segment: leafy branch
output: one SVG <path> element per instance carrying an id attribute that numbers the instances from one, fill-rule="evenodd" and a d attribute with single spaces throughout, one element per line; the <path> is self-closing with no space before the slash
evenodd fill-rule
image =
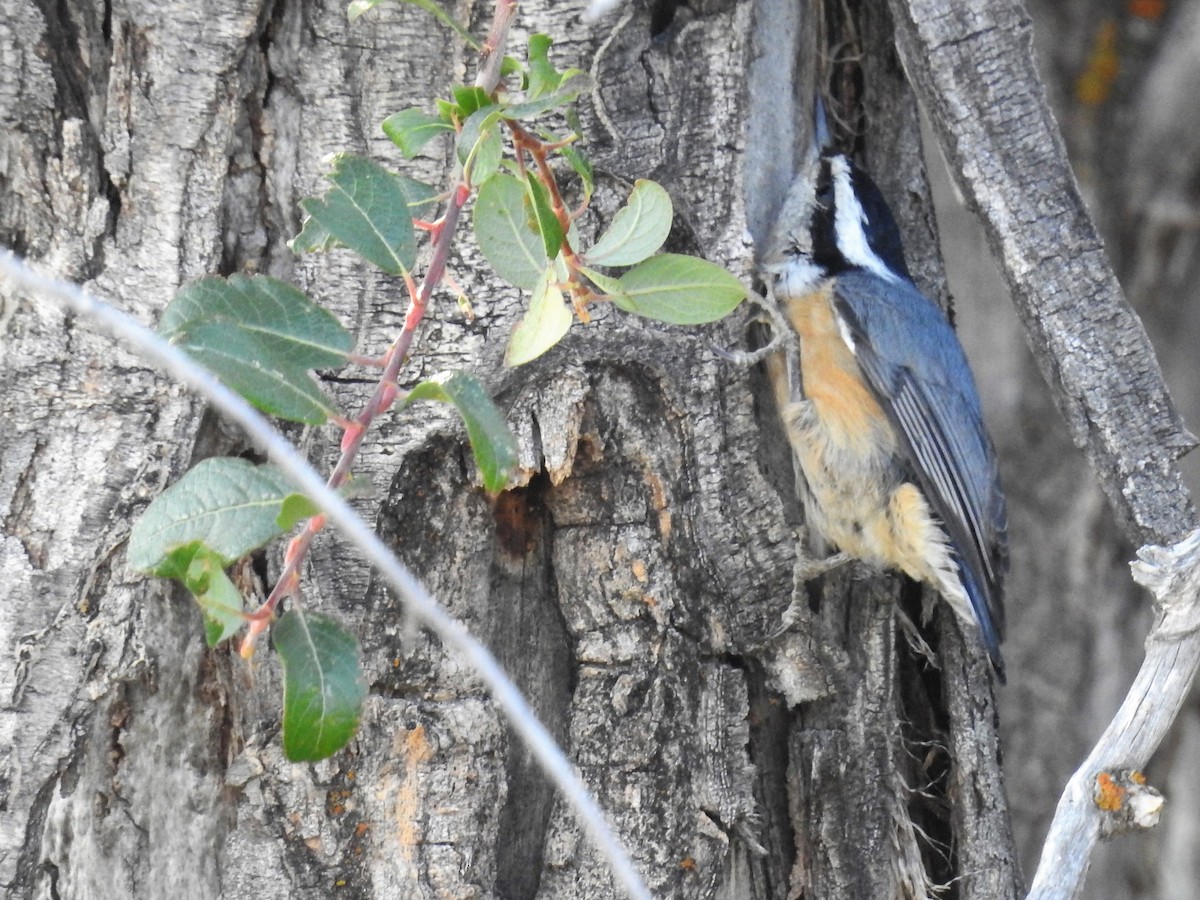
<path id="1" fill-rule="evenodd" d="M 507 365 L 524 364 L 551 349 L 596 304 L 611 303 L 624 312 L 682 325 L 714 321 L 731 311 L 746 296 L 740 282 L 719 266 L 698 258 L 659 253 L 670 233 L 674 210 L 664 188 L 641 180 L 602 236 L 586 247 L 575 224 L 588 206 L 593 188 L 592 170 L 581 150 L 576 100 L 592 88 L 588 75 L 576 69 L 559 70 L 550 59 L 551 38 L 531 35 L 524 63 L 502 54 L 517 3 L 498 0 L 475 83 L 454 86 L 432 113 L 416 108 L 398 111 L 381 125 L 405 158 L 413 158 L 442 135 L 454 135 L 454 164 L 444 192 L 347 153 L 333 157 L 324 195 L 304 199 L 305 223 L 290 245 L 296 253 L 349 249 L 384 272 L 402 279 L 409 300 L 403 326 L 379 361 L 354 356 L 351 336 L 338 321 L 291 285 L 263 276 L 201 279 L 182 288 L 163 314 L 159 332 L 264 413 L 309 425 L 335 424 L 342 432 L 339 457 L 324 486 L 344 494 L 354 490 L 353 466 L 376 418 L 396 404 L 432 400 L 452 404 L 464 421 L 483 487 L 491 495 L 504 489 L 518 462 L 515 438 L 478 379 L 465 372 L 444 372 L 405 391 L 401 375 L 436 287 L 444 280 L 457 225 L 474 195 L 473 226 L 479 247 L 501 277 L 531 294 L 527 311 L 511 335 L 505 358 Z M 212 647 L 245 631 L 239 650 L 248 657 L 271 625 L 284 670 L 284 750 L 291 760 L 319 759 L 334 753 L 353 737 L 366 696 L 357 640 L 334 619 L 301 609 L 301 572 L 310 547 L 328 519 L 311 498 L 295 493 L 277 470 L 238 459 L 212 459 L 198 465 L 151 504 L 132 532 L 129 561 L 137 569 L 183 583 L 204 615 L 206 639 Z M 283 554 L 283 569 L 265 601 L 248 611 L 224 568 L 299 526 Z M 309 373 L 352 362 L 374 364 L 382 370 L 371 395 L 356 416 L 338 409 Z M 577 209 L 567 207 L 560 171 L 579 179 L 584 199 Z M 429 259 L 419 283 L 414 276 L 420 232 L 428 235 Z M 461 35 L 467 32 L 429 0 L 406 0 L 428 10 Z M 352 20 L 381 1 L 362 0 L 349 7 Z M 425 219 L 440 199 L 445 208 L 436 219 Z M 556 133 L 546 122 L 566 123 L 566 130 Z M 289 612 L 276 619 L 285 600 Z"/>
<path id="2" fill-rule="evenodd" d="M 39 275 L 9 252 L 0 252 L 0 273 L 39 299 L 60 305 L 89 320 L 207 400 L 229 420 L 242 426 L 248 436 L 271 460 L 290 485 L 313 503 L 394 589 L 415 621 L 433 631 L 444 645 L 475 672 L 547 776 L 561 792 L 631 898 L 649 900 L 650 895 L 573 766 L 490 652 L 470 635 L 463 625 L 444 611 L 338 492 L 330 489 L 295 446 L 274 428 L 239 394 L 224 385 L 191 357 L 129 316 L 87 294 L 74 285 Z"/>

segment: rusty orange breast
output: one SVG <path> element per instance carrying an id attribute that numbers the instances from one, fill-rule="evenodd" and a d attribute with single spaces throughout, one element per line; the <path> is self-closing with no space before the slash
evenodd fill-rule
<path id="1" fill-rule="evenodd" d="M 881 441 L 889 451 L 894 443 L 892 431 L 883 410 L 868 389 L 858 364 L 841 334 L 828 287 L 785 302 L 784 310 L 799 337 L 801 374 L 804 394 L 827 430 L 829 440 L 842 449 L 863 457 L 879 451 Z"/>

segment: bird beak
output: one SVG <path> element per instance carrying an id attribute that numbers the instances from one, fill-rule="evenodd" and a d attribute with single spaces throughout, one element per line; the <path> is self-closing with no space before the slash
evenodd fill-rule
<path id="1" fill-rule="evenodd" d="M 813 142 L 814 148 L 818 156 L 825 150 L 832 146 L 832 136 L 830 130 L 826 107 L 821 93 L 819 91 L 814 95 L 813 112 L 814 133 Z"/>

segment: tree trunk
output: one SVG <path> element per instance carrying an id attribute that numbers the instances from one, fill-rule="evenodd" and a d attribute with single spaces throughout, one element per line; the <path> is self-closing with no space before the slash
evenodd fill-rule
<path id="1" fill-rule="evenodd" d="M 426 407 L 382 419 L 369 436 L 357 469 L 378 487 L 359 507 L 434 594 L 494 650 L 598 795 L 655 896 L 721 898 L 919 897 L 939 882 L 961 897 L 1013 897 L 1022 888 L 998 761 L 997 718 L 983 658 L 940 611 L 924 634 L 941 666 L 929 669 L 897 628 L 896 605 L 918 623 L 923 599 L 914 585 L 852 567 L 806 589 L 809 612 L 789 634 L 776 635 L 791 594 L 799 521 L 790 457 L 761 372 L 724 363 L 711 346 L 743 346 L 751 311 L 709 329 L 670 328 L 605 309 L 534 365 L 502 370 L 503 345 L 526 300 L 492 278 L 463 225 L 450 269 L 472 304 L 469 318 L 444 289 L 430 309 L 404 382 L 463 367 L 483 376 L 522 441 L 523 482 L 492 504 L 477 486 L 460 426 Z M 227 648 L 205 650 L 197 611 L 183 594 L 125 568 L 129 525 L 159 491 L 199 458 L 249 449 L 198 402 L 71 318 L 5 294 L 0 482 L 3 677 L 0 878 L 12 897 L 610 897 L 608 871 L 467 669 L 406 621 L 403 607 L 333 534 L 317 541 L 304 586 L 305 603 L 343 615 L 361 640 L 371 691 L 359 738 L 327 763 L 292 766 L 279 749 L 279 668 L 265 647 L 248 663 Z M 299 229 L 299 199 L 318 192 L 327 154 L 348 149 L 442 185 L 451 151 L 405 164 L 378 128 L 386 114 L 430 101 L 470 74 L 475 57 L 418 8 L 386 4 L 348 25 L 343 2 L 57 4 L 1 0 L 0 240 L 152 324 L 181 283 L 204 274 L 256 271 L 295 281 L 352 327 L 361 353 L 382 353 L 404 315 L 404 286 L 344 253 L 295 258 L 285 244 Z M 669 249 L 701 254 L 750 279 L 790 180 L 812 89 L 817 38 L 808 3 L 625 3 L 596 25 L 582 22 L 578 4 L 524 3 L 518 27 L 555 35 L 554 59 L 590 71 L 598 85 L 582 111 L 599 190 L 582 228 L 600 229 L 637 178 L 653 177 L 669 189 L 678 211 Z M 1008 656 L 1014 682 L 1001 705 L 1027 869 L 1060 785 L 1124 681 L 1107 674 L 1080 707 L 1068 685 L 1091 683 L 1111 648 L 1135 604 L 1114 580 L 1128 558 L 1070 446 L 1018 349 L 998 354 L 993 339 L 974 353 L 1005 462 L 1015 544 Z M 867 162 L 899 217 L 918 284 L 945 301 L 934 210 L 923 171 L 919 119 L 893 45 L 887 3 L 847 3 L 861 39 Z M 319 468 L 337 457 L 336 432 L 294 429 Z M 370 378 L 349 373 L 325 381 L 345 409 L 362 404 Z M 956 290 L 965 331 L 993 319 L 971 283 Z M 1092 648 L 1040 664 L 1047 632 Z M 460 1 L 454 12 L 482 33 L 492 9 Z M 1066 732 L 1072 752 L 1047 763 L 1046 735 Z M 280 564 L 274 547 L 254 563 L 269 580 Z M 1065 565 L 1033 547 L 1075 547 Z"/>

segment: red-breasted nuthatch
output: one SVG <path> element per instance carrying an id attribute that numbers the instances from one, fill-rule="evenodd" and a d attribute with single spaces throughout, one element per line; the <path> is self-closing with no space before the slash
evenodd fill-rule
<path id="1" fill-rule="evenodd" d="M 850 556 L 880 568 L 894 568 L 937 589 L 962 621 L 977 625 L 996 674 L 1004 680 L 999 644 L 1003 628 L 1002 592 L 1007 566 L 1006 513 L 994 449 L 985 431 L 977 389 L 961 346 L 944 312 L 915 287 L 906 265 L 896 223 L 875 183 L 844 154 L 831 149 L 819 102 L 816 141 L 793 187 L 777 227 L 775 250 L 767 263 L 779 312 L 798 338 L 798 347 L 768 357 L 768 370 L 795 458 L 809 530 Z"/>

